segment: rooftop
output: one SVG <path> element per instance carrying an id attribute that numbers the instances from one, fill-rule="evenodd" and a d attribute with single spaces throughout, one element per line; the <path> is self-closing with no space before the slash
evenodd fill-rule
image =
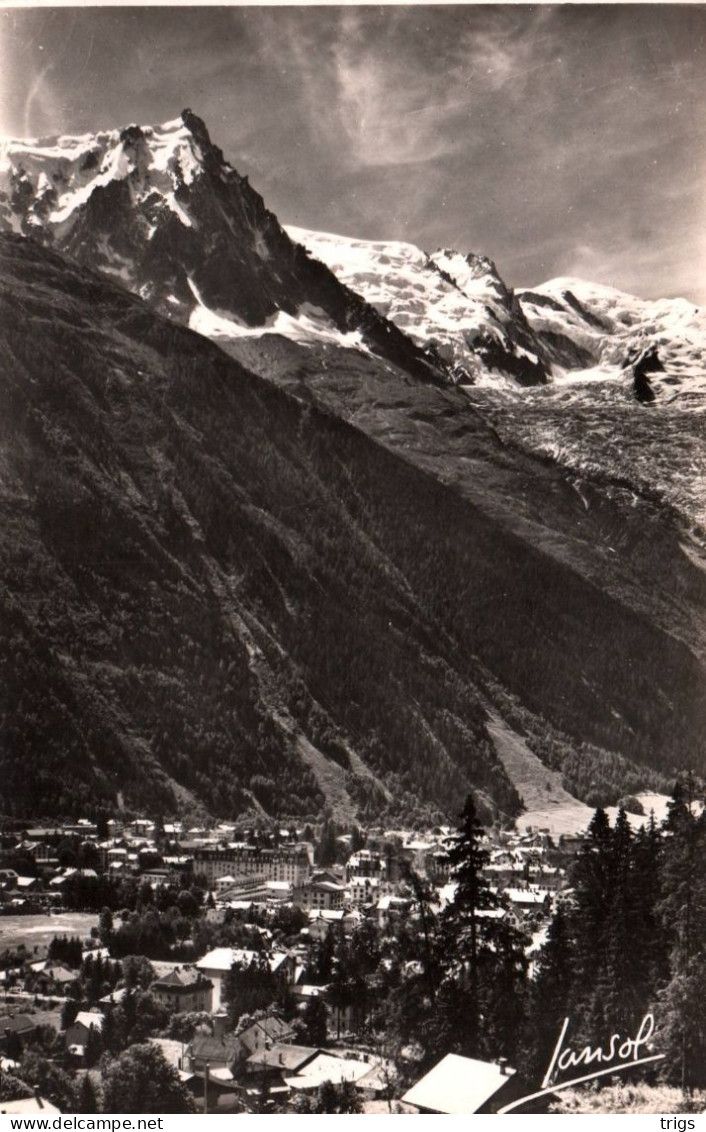
<path id="1" fill-rule="evenodd" d="M 497 1063 L 481 1061 L 449 1053 L 427 1074 L 402 1097 L 403 1101 L 425 1109 L 444 1114 L 469 1114 L 477 1112 L 515 1073 L 514 1069 L 506 1068 L 504 1074 Z"/>

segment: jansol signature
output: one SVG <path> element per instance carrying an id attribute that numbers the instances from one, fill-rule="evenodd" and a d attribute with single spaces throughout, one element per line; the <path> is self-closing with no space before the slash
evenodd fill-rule
<path id="1" fill-rule="evenodd" d="M 643 1018 L 635 1037 L 623 1037 L 618 1033 L 612 1034 L 606 1046 L 599 1045 L 595 1047 L 587 1045 L 579 1050 L 575 1050 L 569 1047 L 563 1048 L 569 1024 L 569 1017 L 565 1019 L 546 1074 L 542 1082 L 542 1087 L 547 1088 L 556 1069 L 564 1072 L 569 1069 L 595 1064 L 609 1064 L 611 1072 L 616 1072 L 653 1058 L 640 1058 L 641 1049 L 648 1048 L 655 1027 L 654 1016 L 649 1012 Z"/>
<path id="2" fill-rule="evenodd" d="M 498 1110 L 498 1114 L 507 1113 L 529 1101 L 551 1093 L 556 1093 L 600 1076 L 619 1073 L 639 1065 L 662 1060 L 665 1055 L 651 1052 L 651 1040 L 655 1027 L 654 1015 L 647 1013 L 643 1018 L 634 1037 L 613 1033 L 606 1042 L 595 1045 L 585 1045 L 580 1048 L 572 1048 L 566 1040 L 571 1019 L 565 1018 L 547 1070 L 542 1081 L 541 1089 L 518 1099 Z M 568 1079 L 551 1081 L 555 1075 L 572 1070 L 587 1069 L 594 1065 L 602 1067 Z"/>

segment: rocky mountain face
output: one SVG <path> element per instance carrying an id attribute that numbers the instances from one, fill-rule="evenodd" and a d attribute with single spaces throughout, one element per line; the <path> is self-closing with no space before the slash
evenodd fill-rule
<path id="1" fill-rule="evenodd" d="M 173 124 L 3 146 L 0 152 L 0 221 L 1 295 L 0 567 L 4 624 L 1 768 L 11 806 L 50 814 L 101 798 L 170 811 L 180 806 L 229 815 L 248 807 L 279 815 L 314 816 L 327 804 L 341 817 L 453 813 L 472 787 L 487 815 L 516 813 L 521 805 L 504 752 L 522 745 L 558 771 L 570 755 L 573 780 L 590 783 L 592 764 L 619 786 L 689 766 L 705 769 L 706 504 L 701 312 L 677 299 L 654 304 L 564 279 L 514 295 L 486 258 L 284 229 L 210 141 L 203 123 L 187 112 Z"/>
<path id="2" fill-rule="evenodd" d="M 280 333 L 305 341 L 325 340 L 368 349 L 426 378 L 439 378 L 439 372 L 413 343 L 290 239 L 254 189 L 225 160 L 200 119 L 186 109 L 180 119 L 157 126 L 134 126 L 94 135 L 8 142 L 0 144 L 0 229 L 31 236 L 84 265 L 100 269 L 148 301 L 159 312 L 210 336 Z"/>

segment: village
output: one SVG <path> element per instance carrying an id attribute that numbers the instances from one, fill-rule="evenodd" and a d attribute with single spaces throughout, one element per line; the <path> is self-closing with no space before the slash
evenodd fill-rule
<path id="1" fill-rule="evenodd" d="M 339 832 L 331 821 L 316 827 L 266 829 L 228 824 L 199 828 L 138 818 L 129 821 L 80 819 L 73 823 L 4 831 L 0 865 L 0 1073 L 18 1074 L 25 1050 L 36 1048 L 63 1082 L 87 1106 L 100 1087 L 98 1066 L 112 1056 L 125 1057 L 136 1043 L 148 1043 L 191 1098 L 192 1110 L 205 1113 L 327 1111 L 398 1112 L 496 1111 L 509 1088 L 513 1070 L 500 1063 L 474 1061 L 472 1075 L 455 1066 L 450 1090 L 451 1054 L 414 1081 L 414 1049 L 394 1049 L 375 1012 L 402 964 L 407 975 L 421 965 L 400 941 L 424 927 L 425 911 L 438 917 L 454 898 L 456 884 L 447 853 L 450 826 L 428 830 L 376 829 Z M 498 906 L 484 915 L 499 917 L 521 934 L 530 970 L 556 908 L 571 897 L 568 874 L 584 837 L 492 828 L 485 831 L 483 874 Z M 54 1093 L 2 1101 L 3 1112 L 61 1112 L 61 1090 L 54 1080 Z M 455 1097 L 461 1080 L 474 1095 Z"/>

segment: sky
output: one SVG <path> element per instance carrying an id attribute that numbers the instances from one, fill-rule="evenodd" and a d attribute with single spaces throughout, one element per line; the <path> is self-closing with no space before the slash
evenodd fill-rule
<path id="1" fill-rule="evenodd" d="M 509 286 L 526 287 L 557 276 L 578 276 L 651 298 L 682 295 L 701 305 L 706 297 L 706 3 L 588 5 L 479 4 L 300 7 L 33 7 L 0 9 L 0 133 L 16 137 L 77 133 L 174 119 L 187 105 L 202 118 L 230 163 L 252 183 L 282 222 L 367 239 L 408 240 L 431 252 L 442 246 L 491 256 Z"/>

